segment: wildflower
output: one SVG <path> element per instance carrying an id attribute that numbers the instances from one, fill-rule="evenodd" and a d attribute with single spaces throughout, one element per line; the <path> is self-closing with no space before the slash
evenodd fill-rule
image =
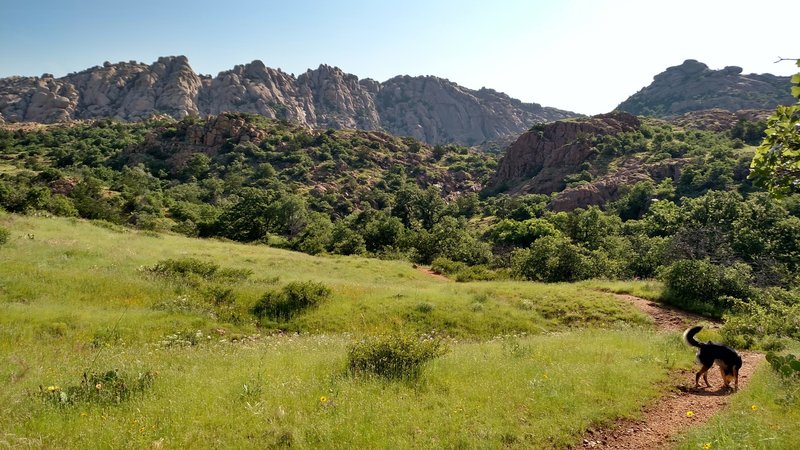
<path id="1" fill-rule="evenodd" d="M 80 415 L 82 417 L 87 417 L 88 415 L 88 413 L 86 412 L 81 412 Z"/>
<path id="2" fill-rule="evenodd" d="M 97 383 L 95 386 L 96 389 L 99 390 L 102 388 L 102 384 L 101 383 Z"/>
<path id="3" fill-rule="evenodd" d="M 325 404 L 329 403 L 328 402 L 328 398 L 324 395 L 320 397 L 320 403 Z"/>
<path id="4" fill-rule="evenodd" d="M 52 386 L 48 386 L 47 389 L 48 392 L 54 392 L 60 389 L 56 386 L 50 385 Z"/>
<path id="5" fill-rule="evenodd" d="M 704 450 L 708 450 L 712 448 L 712 444 L 709 442 L 705 442 L 702 447 Z"/>
<path id="6" fill-rule="evenodd" d="M 758 406 L 754 404 L 750 406 L 752 411 L 756 411 L 758 410 Z"/>
<path id="7" fill-rule="evenodd" d="M 687 411 L 686 413 L 686 417 L 690 417 L 690 418 L 694 416 L 696 414 L 692 411 Z"/>

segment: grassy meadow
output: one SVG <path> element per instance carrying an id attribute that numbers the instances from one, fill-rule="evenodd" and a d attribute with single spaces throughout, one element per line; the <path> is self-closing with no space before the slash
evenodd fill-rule
<path id="1" fill-rule="evenodd" d="M 655 333 L 649 319 L 597 289 L 622 290 L 621 286 L 516 282 L 454 283 L 433 278 L 406 262 L 349 257 L 317 257 L 258 246 L 140 232 L 74 219 L 34 217 L 1 214 L 0 224 L 12 232 L 0 254 L 0 447 L 39 448 L 558 448 L 577 444 L 587 427 L 611 423 L 619 416 L 633 416 L 662 392 L 670 369 L 692 366 L 693 356 L 676 334 Z M 429 362 L 418 379 L 396 381 L 350 374 L 347 369 L 348 346 L 363 336 L 400 330 L 444 336 L 449 352 Z M 256 319 L 247 312 L 264 293 L 295 281 L 315 281 L 330 287 L 332 294 L 324 303 L 281 324 Z M 192 257 L 249 274 L 239 279 L 191 280 L 160 277 L 147 270 L 161 260 Z M 767 414 L 773 374 L 764 368 L 750 387 L 736 398 L 729 414 L 734 417 L 757 402 Z M 102 374 L 117 369 L 131 395 L 117 401 L 95 401 L 113 381 L 82 383 L 84 374 Z M 207 299 L 224 290 L 233 302 L 225 311 L 215 308 Z M 59 402 L 59 392 L 88 389 L 87 400 Z M 689 449 L 715 432 L 714 424 L 685 439 Z M 152 375 L 152 383 L 139 390 L 131 389 L 140 374 Z M 655 291 L 652 284 L 634 289 Z"/>

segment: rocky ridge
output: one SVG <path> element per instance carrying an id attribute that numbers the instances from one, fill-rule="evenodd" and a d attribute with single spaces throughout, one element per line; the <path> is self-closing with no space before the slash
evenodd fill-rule
<path id="1" fill-rule="evenodd" d="M 715 109 L 734 111 L 750 109 L 773 109 L 780 104 L 792 104 L 795 100 L 790 94 L 790 78 L 768 74 L 750 74 L 742 75 L 742 67 L 730 66 L 720 70 L 711 70 L 703 63 L 690 59 L 677 66 L 670 67 L 654 77 L 653 82 L 620 104 L 616 109 L 637 115 L 663 117 L 677 116 L 688 112 Z"/>
<path id="2" fill-rule="evenodd" d="M 114 64 L 108 63 L 59 78 L 46 73 L 39 77 L 13 77 L 0 79 L 0 121 L 53 123 L 74 120 L 110 117 L 128 121 L 140 120 L 155 114 L 166 114 L 178 119 L 191 115 L 208 116 L 230 111 L 258 113 L 270 118 L 284 119 L 312 128 L 352 128 L 389 131 L 394 134 L 411 136 L 432 144 L 452 142 L 474 144 L 519 133 L 535 123 L 573 117 L 577 114 L 532 103 L 524 103 L 490 89 L 470 90 L 443 78 L 399 76 L 382 83 L 369 79 L 361 79 L 338 68 L 322 65 L 296 77 L 266 66 L 257 60 L 220 73 L 215 77 L 196 74 L 185 56 L 161 57 L 151 65 L 133 61 Z"/>

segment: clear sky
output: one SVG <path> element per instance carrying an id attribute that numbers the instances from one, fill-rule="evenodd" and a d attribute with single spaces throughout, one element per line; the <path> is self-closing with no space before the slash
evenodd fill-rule
<path id="1" fill-rule="evenodd" d="M 667 1 L 585 0 L 405 0 L 401 1 L 327 0 L 231 0 L 166 0 L 86 1 L 63 0 L 0 0 L 0 76 L 53 74 L 57 77 L 103 63 L 134 60 L 152 64 L 159 56 L 186 55 L 195 72 L 211 75 L 254 60 L 296 75 L 325 62 L 360 77 L 383 81 L 396 75 L 436 75 L 473 89 L 489 87 L 521 100 L 588 114 L 606 112 L 652 81 L 653 76 L 688 59 L 696 59 L 717 70 L 729 65 L 742 66 L 745 73 L 771 73 L 785 76 L 798 71 L 793 62 L 774 63 L 778 56 L 800 58 L 796 0 L 671 0 Z"/>

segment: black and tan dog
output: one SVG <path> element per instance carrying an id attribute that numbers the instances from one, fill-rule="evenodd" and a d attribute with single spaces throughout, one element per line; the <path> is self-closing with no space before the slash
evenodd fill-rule
<path id="1" fill-rule="evenodd" d="M 696 359 L 703 367 L 696 373 L 695 382 L 696 380 L 695 388 L 700 387 L 699 380 L 702 375 L 707 387 L 711 387 L 707 378 L 707 372 L 712 366 L 716 362 L 721 372 L 724 385 L 723 388 L 730 389 L 730 382 L 734 382 L 735 389 L 738 389 L 738 375 L 743 363 L 740 354 L 730 347 L 721 344 L 710 342 L 699 342 L 694 337 L 704 327 L 700 326 L 696 326 L 685 330 L 683 337 L 687 345 L 693 346 L 699 349 L 696 354 Z"/>

